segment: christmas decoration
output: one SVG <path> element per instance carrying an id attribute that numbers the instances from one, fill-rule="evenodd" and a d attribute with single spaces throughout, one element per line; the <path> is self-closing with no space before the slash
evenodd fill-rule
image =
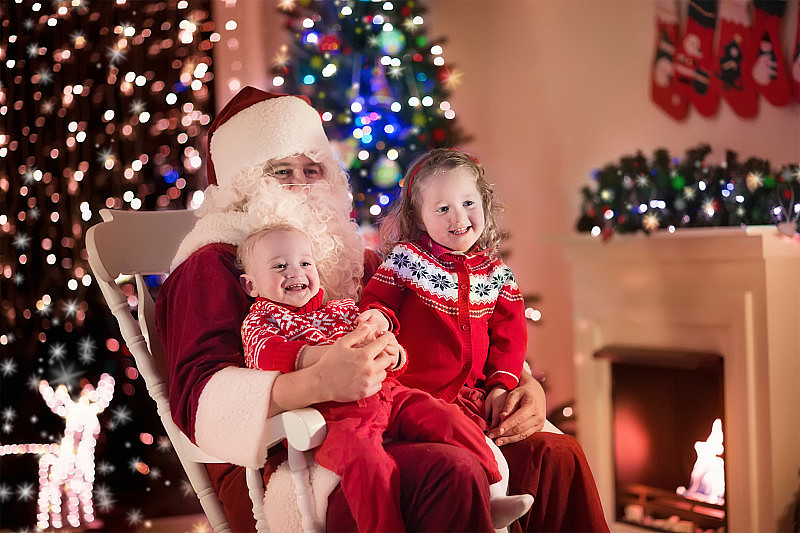
<path id="1" fill-rule="evenodd" d="M 758 110 L 758 94 L 755 89 L 751 74 L 754 61 L 750 17 L 747 9 L 749 0 L 720 0 L 719 11 L 719 35 L 715 63 L 714 88 L 739 116 L 747 118 L 754 117 Z"/>
<path id="2" fill-rule="evenodd" d="M 715 114 L 719 101 L 718 94 L 713 89 L 712 75 L 713 65 L 713 40 L 716 21 L 717 0 L 689 0 L 688 15 L 685 31 L 678 50 L 675 56 L 675 70 L 677 74 L 678 86 L 682 93 L 697 109 L 704 116 L 709 117 Z"/>
<path id="3" fill-rule="evenodd" d="M 678 41 L 679 22 L 675 0 L 658 0 L 656 4 L 657 16 L 657 46 L 651 74 L 651 94 L 653 101 L 677 120 L 681 120 L 686 116 L 688 109 L 688 102 L 682 95 L 678 88 L 673 65 L 676 48 Z"/>
<path id="4" fill-rule="evenodd" d="M 775 170 L 768 161 L 755 158 L 740 162 L 736 153 L 728 150 L 724 161 L 716 164 L 706 160 L 711 150 L 707 144 L 686 151 L 684 160 L 673 159 L 665 149 L 656 150 L 650 162 L 641 153 L 621 158 L 618 164 L 610 164 L 593 173 L 594 187 L 583 187 L 581 212 L 576 230 L 609 239 L 614 233 L 653 232 L 660 229 L 674 231 L 678 228 L 777 224 L 782 234 L 795 235 L 800 229 L 800 167 L 796 162 Z"/>
<path id="5" fill-rule="evenodd" d="M 786 72 L 784 59 L 781 46 L 780 29 L 781 20 L 785 12 L 787 2 L 780 0 L 754 0 L 753 40 L 758 52 L 752 68 L 752 76 L 757 90 L 772 104 L 779 107 L 788 104 L 791 98 L 791 89 Z"/>
<path id="6" fill-rule="evenodd" d="M 286 25 L 295 39 L 281 49 L 275 59 L 271 91 L 307 95 L 316 109 L 321 113 L 328 136 L 339 150 L 341 158 L 349 171 L 356 205 L 356 218 L 363 225 L 373 224 L 398 192 L 401 175 L 415 156 L 433 147 L 453 147 L 467 140 L 456 125 L 455 113 L 448 99 L 449 91 L 459 83 L 461 73 L 445 62 L 441 40 L 433 40 L 425 35 L 424 9 L 418 0 L 406 0 L 375 2 L 338 1 L 307 1 L 281 2 L 281 11 L 287 16 Z"/>
<path id="7" fill-rule="evenodd" d="M 197 512 L 200 508 L 191 491 L 184 492 L 185 477 L 130 357 L 121 343 L 116 324 L 91 276 L 83 241 L 86 229 L 100 221 L 98 209 L 160 209 L 194 207 L 202 200 L 202 128 L 210 122 L 212 75 L 210 49 L 221 37 L 210 20 L 210 1 L 192 0 L 89 2 L 85 0 L 17 0 L 0 5 L 3 41 L 0 45 L 0 115 L 4 124 L 0 136 L 0 284 L 0 442 L 60 442 L 64 420 L 42 407 L 38 385 L 43 378 L 57 389 L 49 397 L 68 406 L 68 391 L 85 388 L 102 374 L 112 375 L 118 392 L 110 405 L 98 416 L 102 430 L 96 438 L 96 473 L 77 475 L 68 482 L 74 495 L 64 501 L 65 528 L 98 518 L 109 532 L 131 530 L 148 517 Z M 3 457 L 0 485 L 0 529 L 59 528 L 57 509 L 67 448 L 63 444 L 41 449 L 41 478 L 49 488 L 40 503 L 51 508 L 36 515 L 36 467 L 30 454 L 13 459 Z M 129 279 L 119 279 L 134 310 L 138 302 Z M 84 427 L 80 442 L 86 451 L 94 430 Z M 93 492 L 93 507 L 86 502 Z M 83 502 L 76 509 L 73 497 Z"/>
<path id="8" fill-rule="evenodd" d="M 92 489 L 95 476 L 94 448 L 101 429 L 97 415 L 108 406 L 113 394 L 114 380 L 109 374 L 102 374 L 97 389 L 88 384 L 83 387 L 78 401 L 73 401 L 63 384 L 54 391 L 46 380 L 40 381 L 39 390 L 47 405 L 52 411 L 65 419 L 65 432 L 60 444 L 32 444 L 0 446 L 0 455 L 33 453 L 42 455 L 39 461 L 39 485 L 37 527 L 42 529 L 63 527 L 64 510 L 70 527 L 78 527 L 83 524 L 95 529 L 100 525 L 95 521 Z M 62 495 L 67 497 L 67 505 L 62 505 Z"/>

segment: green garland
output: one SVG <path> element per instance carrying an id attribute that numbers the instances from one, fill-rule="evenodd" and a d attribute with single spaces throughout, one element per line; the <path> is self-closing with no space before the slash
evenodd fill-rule
<path id="1" fill-rule="evenodd" d="M 588 232 L 608 238 L 614 233 L 652 232 L 662 228 L 734 226 L 779 224 L 784 233 L 800 232 L 800 171 L 797 164 L 789 164 L 774 172 L 768 161 L 755 158 L 740 163 L 735 152 L 727 151 L 724 164 L 706 163 L 705 158 L 712 149 L 706 144 L 688 150 L 683 160 L 673 159 L 665 149 L 656 149 L 650 162 L 639 152 L 634 156 L 621 157 L 619 164 L 611 164 L 593 173 L 594 187 L 583 187 L 581 214 L 576 224 L 578 232 Z"/>

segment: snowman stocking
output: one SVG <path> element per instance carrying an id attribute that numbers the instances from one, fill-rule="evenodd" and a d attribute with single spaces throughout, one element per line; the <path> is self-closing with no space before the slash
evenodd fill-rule
<path id="1" fill-rule="evenodd" d="M 792 64 L 790 68 L 792 81 L 792 86 L 795 97 L 798 102 L 800 102 L 800 9 L 798 9 L 797 18 L 797 27 L 794 47 L 791 55 L 792 59 Z"/>
<path id="2" fill-rule="evenodd" d="M 654 102 L 679 121 L 687 115 L 688 103 L 679 91 L 674 73 L 673 61 L 678 41 L 678 17 L 675 0 L 657 0 L 656 5 L 657 43 L 651 74 L 651 95 Z"/>
<path id="3" fill-rule="evenodd" d="M 717 91 L 740 117 L 754 117 L 758 109 L 758 94 L 755 89 L 751 76 L 753 62 L 750 17 L 747 10 L 749 0 L 720 0 L 718 16 L 719 20 L 719 37 L 715 61 L 715 86 Z"/>
<path id="4" fill-rule="evenodd" d="M 718 95 L 714 89 L 711 77 L 713 62 L 713 40 L 716 18 L 717 0 L 689 0 L 688 15 L 686 27 L 680 46 L 675 59 L 675 67 L 680 90 L 703 116 L 712 116 L 716 111 L 719 100 Z"/>
<path id="5" fill-rule="evenodd" d="M 756 90 L 762 94 L 772 104 L 779 107 L 788 104 L 791 98 L 791 87 L 786 72 L 779 33 L 781 20 L 786 8 L 786 0 L 754 0 L 753 45 L 757 50 L 756 57 L 752 70 L 752 77 L 755 83 Z"/>

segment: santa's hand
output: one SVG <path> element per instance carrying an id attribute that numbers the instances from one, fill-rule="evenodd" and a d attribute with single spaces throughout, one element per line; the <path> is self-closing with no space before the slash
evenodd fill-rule
<path id="1" fill-rule="evenodd" d="M 386 377 L 386 368 L 390 363 L 390 356 L 384 353 L 387 346 L 395 337 L 390 334 L 383 335 L 372 341 L 367 340 L 373 333 L 368 326 L 358 326 L 355 330 L 347 334 L 330 345 L 324 354 L 312 368 L 316 371 L 323 401 L 330 400 L 341 402 L 353 401 L 373 395 L 381 388 L 381 384 Z"/>
<path id="2" fill-rule="evenodd" d="M 505 404 L 500 414 L 501 422 L 496 428 L 490 430 L 487 435 L 499 446 L 523 440 L 535 432 L 541 430 L 545 422 L 546 402 L 545 395 L 540 383 L 531 376 L 527 371 L 523 370 L 520 379 L 520 384 L 508 394 Z"/>

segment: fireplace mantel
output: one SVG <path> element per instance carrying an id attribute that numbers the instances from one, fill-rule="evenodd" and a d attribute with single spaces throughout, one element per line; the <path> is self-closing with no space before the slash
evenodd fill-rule
<path id="1" fill-rule="evenodd" d="M 615 236 L 607 242 L 588 236 L 572 236 L 563 241 L 573 274 L 577 431 L 593 469 L 610 523 L 614 521 L 614 475 L 611 436 L 610 361 L 593 357 L 603 346 L 620 345 L 665 350 L 709 351 L 724 355 L 725 440 L 728 522 L 728 531 L 786 531 L 800 487 L 800 240 L 780 235 L 774 226 L 744 228 L 682 229 L 675 232 Z"/>

